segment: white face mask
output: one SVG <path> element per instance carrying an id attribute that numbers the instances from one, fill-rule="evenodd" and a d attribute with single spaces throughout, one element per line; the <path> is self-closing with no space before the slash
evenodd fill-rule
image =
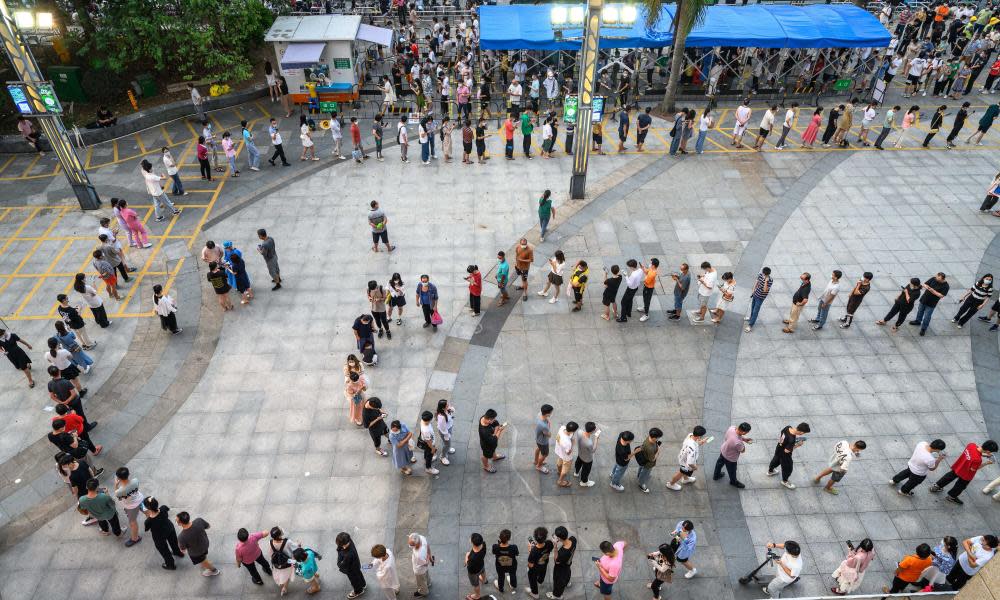
<path id="1" fill-rule="evenodd" d="M 984 284 L 988 285 L 992 284 L 993 279 L 985 279 L 984 282 Z"/>

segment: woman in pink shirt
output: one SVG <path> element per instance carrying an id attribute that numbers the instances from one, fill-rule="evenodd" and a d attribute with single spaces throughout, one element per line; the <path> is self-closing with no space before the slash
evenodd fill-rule
<path id="1" fill-rule="evenodd" d="M 222 146 L 230 165 L 232 177 L 238 177 L 240 173 L 236 166 L 236 155 L 235 144 L 232 139 L 230 132 L 227 131 L 223 133 Z"/>
<path id="2" fill-rule="evenodd" d="M 614 584 L 617 580 L 622 569 L 624 554 L 624 550 L 627 545 L 625 541 L 618 541 L 613 544 L 608 541 L 602 541 L 599 547 L 603 554 L 600 558 L 596 559 L 597 567 L 600 573 L 599 580 L 594 583 L 595 587 L 599 588 L 600 593 L 605 600 L 610 600 Z"/>
<path id="3" fill-rule="evenodd" d="M 261 577 L 254 563 L 258 563 L 268 576 L 272 576 L 272 570 L 268 560 L 264 558 L 259 546 L 259 541 L 268 536 L 268 532 L 264 531 L 251 533 L 245 528 L 240 528 L 237 534 L 238 541 L 235 547 L 235 554 L 237 567 L 242 566 L 246 568 L 250 575 L 253 583 L 257 585 L 264 585 Z"/>
<path id="4" fill-rule="evenodd" d="M 910 130 L 914 125 L 920 108 L 914 104 L 907 112 L 903 118 L 900 133 L 894 145 L 895 148 L 900 148 L 908 135 Z"/>
<path id="5" fill-rule="evenodd" d="M 148 240 L 148 233 L 142 221 L 136 212 L 127 206 L 127 202 L 122 198 L 118 203 L 118 208 L 127 228 L 130 233 L 129 238 L 135 241 L 135 244 L 144 248 L 150 248 L 152 245 Z"/>

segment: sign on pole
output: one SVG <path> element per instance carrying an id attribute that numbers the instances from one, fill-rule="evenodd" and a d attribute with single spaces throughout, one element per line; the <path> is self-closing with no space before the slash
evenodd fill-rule
<path id="1" fill-rule="evenodd" d="M 564 99 L 564 112 L 563 119 L 564 123 L 575 124 L 577 115 L 579 99 L 577 95 L 567 95 Z"/>
<path id="2" fill-rule="evenodd" d="M 592 122 L 596 123 L 603 121 L 603 111 L 605 103 L 605 97 L 601 96 L 594 96 L 592 100 Z"/>

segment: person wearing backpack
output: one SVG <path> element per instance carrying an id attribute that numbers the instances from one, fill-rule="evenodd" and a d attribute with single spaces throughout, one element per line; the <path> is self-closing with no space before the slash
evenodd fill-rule
<path id="1" fill-rule="evenodd" d="M 301 546 L 285 538 L 284 533 L 278 526 L 271 527 L 269 542 L 271 553 L 272 576 L 275 582 L 279 586 L 281 597 L 287 594 L 288 585 L 294 574 L 294 570 L 290 555 Z"/>

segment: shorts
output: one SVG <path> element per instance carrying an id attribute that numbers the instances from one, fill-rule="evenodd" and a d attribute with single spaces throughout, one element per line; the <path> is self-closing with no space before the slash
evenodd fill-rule
<path id="1" fill-rule="evenodd" d="M 123 508 L 129 522 L 130 523 L 137 523 L 137 519 L 140 512 L 140 506 L 133 508 Z"/>
<path id="2" fill-rule="evenodd" d="M 75 364 L 70 364 L 65 368 L 60 370 L 61 378 L 69 380 L 75 379 L 80 376 L 80 372 Z"/>
<path id="3" fill-rule="evenodd" d="M 886 72 L 886 73 L 883 78 L 883 80 L 887 83 L 891 82 L 892 80 L 895 76 L 895 74 L 893 73 Z"/>
<path id="4" fill-rule="evenodd" d="M 473 145 L 470 141 L 470 143 L 464 143 L 463 141 L 463 152 L 466 154 L 471 154 L 473 149 Z"/>
<path id="5" fill-rule="evenodd" d="M 556 470 L 557 474 L 561 475 L 565 475 L 569 473 L 573 466 L 573 462 L 569 460 L 565 460 L 558 458 L 556 462 Z"/>
<path id="6" fill-rule="evenodd" d="M 382 229 L 381 231 L 371 233 L 373 241 L 373 244 L 377 244 L 380 240 L 388 246 L 388 236 L 386 230 Z"/>
<path id="7" fill-rule="evenodd" d="M 117 276 L 113 274 L 105 277 L 101 277 L 102 281 L 109 287 L 116 287 L 117 283 Z"/>
<path id="8" fill-rule="evenodd" d="M 831 474 L 831 480 L 834 482 L 840 482 L 846 474 L 846 471 L 838 471 L 834 470 Z"/>
<path id="9" fill-rule="evenodd" d="M 698 297 L 699 307 L 706 307 L 710 298 L 710 296 L 704 296 L 699 294 Z"/>
<path id="10" fill-rule="evenodd" d="M 599 592 L 603 595 L 607 596 L 612 594 L 613 590 L 613 584 L 605 582 L 603 579 L 599 579 Z"/>
<path id="11" fill-rule="evenodd" d="M 190 561 L 191 559 L 192 564 L 197 565 L 203 563 L 207 558 L 207 554 L 195 555 L 189 553 Z"/>
<path id="12" fill-rule="evenodd" d="M 516 275 L 523 278 L 527 278 L 529 273 L 529 268 L 521 269 L 515 267 L 515 271 Z"/>
<path id="13" fill-rule="evenodd" d="M 746 124 L 738 124 L 734 126 L 733 135 L 741 136 L 745 134 L 747 128 Z"/>
<path id="14" fill-rule="evenodd" d="M 547 443 L 543 444 L 539 443 L 536 443 L 536 446 L 540 455 L 546 458 L 549 454 L 549 446 Z"/>
<path id="15" fill-rule="evenodd" d="M 770 131 L 770 129 L 760 128 L 759 131 L 759 136 L 763 138 L 765 138 L 769 135 Z"/>
<path id="16" fill-rule="evenodd" d="M 627 131 L 623 130 L 619 130 L 618 133 L 619 140 L 624 143 L 627 139 L 628 136 Z"/>
<path id="17" fill-rule="evenodd" d="M 493 458 L 496 452 L 497 446 L 493 445 L 491 446 L 486 446 L 482 447 L 482 457 L 489 459 Z"/>
<path id="18" fill-rule="evenodd" d="M 907 80 L 909 84 L 916 85 L 920 84 L 920 76 L 918 75 L 912 75 L 912 74 L 907 76 Z"/>
<path id="19" fill-rule="evenodd" d="M 563 276 L 550 272 L 548 276 L 548 281 L 552 284 L 560 287 L 563 283 Z"/>
<path id="20" fill-rule="evenodd" d="M 583 301 L 583 290 L 580 288 L 573 288 L 573 292 L 575 301 L 579 303 Z"/>
<path id="21" fill-rule="evenodd" d="M 481 157 L 485 154 L 486 148 L 485 142 L 476 142 L 476 148 L 477 154 L 480 158 Z"/>
<path id="22" fill-rule="evenodd" d="M 1000 299 L 998 299 L 992 305 L 990 310 L 994 312 L 1000 312 Z"/>
<path id="23" fill-rule="evenodd" d="M 605 306 L 609 306 L 616 301 L 615 294 L 605 292 L 602 298 L 602 304 Z"/>
<path id="24" fill-rule="evenodd" d="M 686 563 L 689 561 L 690 557 L 681 558 L 679 557 L 675 557 L 676 561 L 682 563 Z"/>
<path id="25" fill-rule="evenodd" d="M 484 578 L 485 580 L 485 571 L 483 570 L 477 573 L 467 572 L 469 582 L 473 587 L 477 587 L 481 585 Z"/>
<path id="26" fill-rule="evenodd" d="M 389 307 L 398 307 L 400 308 L 406 305 L 405 297 L 400 295 L 401 296 L 392 296 L 389 300 Z"/>
<path id="27" fill-rule="evenodd" d="M 688 477 L 692 476 L 694 473 L 694 469 L 689 468 L 682 466 L 679 469 L 680 473 Z"/>
<path id="28" fill-rule="evenodd" d="M 603 142 L 603 135 L 601 134 L 593 134 L 593 140 L 596 145 L 601 145 Z"/>
<path id="29" fill-rule="evenodd" d="M 223 295 L 228 294 L 231 290 L 231 288 L 228 284 L 228 283 L 223 286 L 219 288 L 215 288 L 214 290 L 217 295 Z"/>
<path id="30" fill-rule="evenodd" d="M 990 125 L 980 125 L 977 130 L 979 132 L 984 134 L 988 132 Z"/>
<path id="31" fill-rule="evenodd" d="M 639 132 L 641 133 L 637 133 L 637 143 L 642 145 L 645 141 L 647 134 L 647 132 Z"/>

